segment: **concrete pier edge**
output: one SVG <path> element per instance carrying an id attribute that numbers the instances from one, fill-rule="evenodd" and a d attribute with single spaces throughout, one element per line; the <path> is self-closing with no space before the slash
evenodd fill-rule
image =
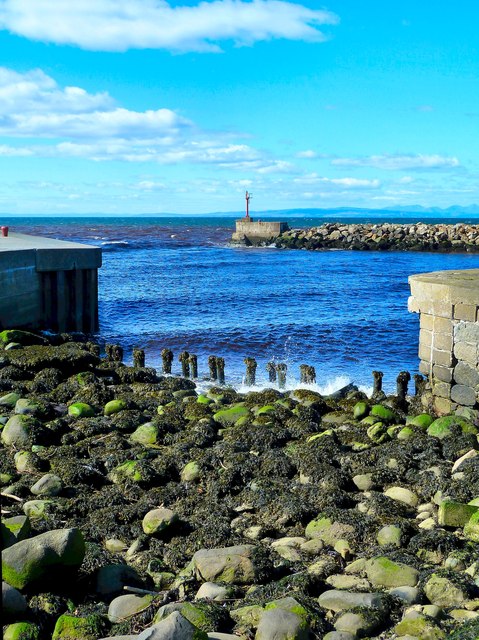
<path id="1" fill-rule="evenodd" d="M 0 328 L 8 328 L 49 329 L 55 331 L 79 331 L 90 333 L 98 331 L 98 270 L 103 262 L 100 248 L 82 244 L 16 233 L 11 233 L 6 237 L 0 237 Z"/>

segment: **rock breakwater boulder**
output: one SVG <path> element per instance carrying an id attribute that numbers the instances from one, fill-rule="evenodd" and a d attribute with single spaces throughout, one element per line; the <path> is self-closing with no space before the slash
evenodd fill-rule
<path id="1" fill-rule="evenodd" d="M 359 224 L 326 223 L 318 227 L 303 229 L 292 229 L 283 233 L 276 241 L 276 246 L 283 248 L 303 248 L 311 250 L 330 249 L 340 249 L 386 251 L 390 250 L 441 251 L 447 252 L 456 251 L 479 252 L 479 225 L 459 224 L 391 223 Z"/>

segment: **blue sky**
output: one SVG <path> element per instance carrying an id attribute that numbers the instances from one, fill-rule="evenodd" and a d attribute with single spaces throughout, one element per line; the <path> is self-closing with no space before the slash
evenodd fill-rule
<path id="1" fill-rule="evenodd" d="M 245 188 L 253 192 L 252 209 L 355 207 L 390 208 L 399 205 L 446 206 L 479 203 L 479 3 L 474 0 L 419 2 L 415 0 L 331 0 L 324 5 L 312 0 L 217 0 L 213 2 L 150 0 L 0 0 L 0 211 L 7 213 L 193 213 L 241 210 Z"/>

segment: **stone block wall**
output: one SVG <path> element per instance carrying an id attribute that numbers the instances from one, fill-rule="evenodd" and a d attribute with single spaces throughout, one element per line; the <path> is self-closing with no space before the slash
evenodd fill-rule
<path id="1" fill-rule="evenodd" d="M 434 406 L 437 412 L 441 414 L 449 413 L 460 407 L 478 408 L 479 390 L 479 269 L 462 271 L 445 271 L 414 275 L 409 278 L 411 293 L 409 301 L 409 311 L 420 313 L 420 329 L 419 344 L 420 372 L 428 377 L 432 389 Z"/>

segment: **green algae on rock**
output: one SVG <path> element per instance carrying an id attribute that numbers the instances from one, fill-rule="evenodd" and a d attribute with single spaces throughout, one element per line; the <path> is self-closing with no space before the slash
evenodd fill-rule
<path id="1" fill-rule="evenodd" d="M 16 543 L 2 552 L 2 571 L 3 579 L 15 588 L 22 589 L 31 583 L 40 580 L 54 570 L 62 570 L 66 572 L 70 569 L 80 567 L 85 553 L 85 543 L 81 531 L 77 529 L 67 529 L 50 531 Z"/>

